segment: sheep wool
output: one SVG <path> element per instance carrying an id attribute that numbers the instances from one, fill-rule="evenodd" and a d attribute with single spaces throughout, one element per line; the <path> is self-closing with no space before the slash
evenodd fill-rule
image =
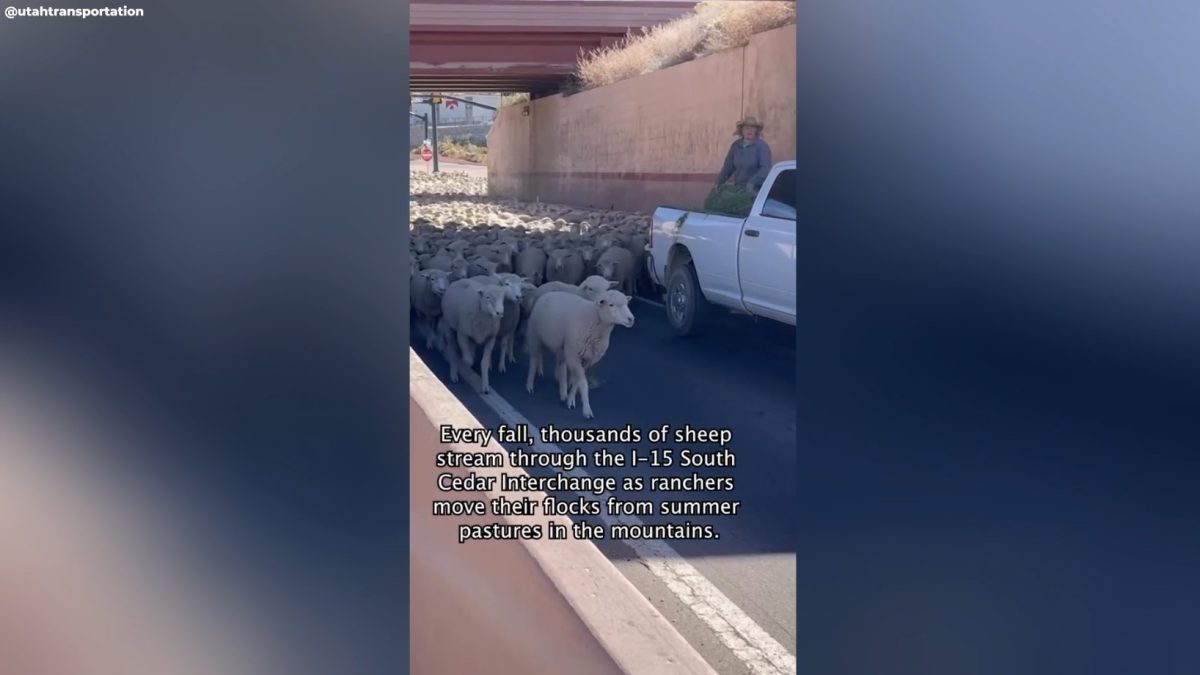
<path id="1" fill-rule="evenodd" d="M 586 370 L 599 362 L 607 351 L 613 326 L 633 327 L 634 317 L 629 307 L 630 298 L 615 290 L 608 290 L 592 301 L 567 292 L 551 291 L 538 300 L 531 312 L 526 330 L 526 349 L 530 360 L 526 386 L 528 392 L 532 394 L 536 377 L 541 368 L 542 351 L 548 350 L 556 357 L 555 375 L 558 382 L 560 398 L 572 410 L 575 405 L 576 393 L 580 396 L 584 418 L 590 419 L 595 416 L 590 405 L 589 388 Z"/>
<path id="2" fill-rule="evenodd" d="M 597 271 L 600 275 L 611 281 L 618 282 L 623 292 L 633 296 L 636 290 L 635 261 L 634 257 L 630 250 L 620 245 L 615 245 L 603 251 L 596 264 Z"/>
<path id="3" fill-rule="evenodd" d="M 450 284 L 442 297 L 442 333 L 446 343 L 445 355 L 450 365 L 452 382 L 458 382 L 458 359 L 453 355 L 454 347 L 449 341 L 450 335 L 455 338 L 462 361 L 468 369 L 474 364 L 475 344 L 482 345 L 483 351 L 480 363 L 481 388 L 484 393 L 489 392 L 489 369 L 492 352 L 504 312 L 505 289 L 501 286 L 482 283 L 471 279 L 461 279 Z"/>
<path id="4" fill-rule="evenodd" d="M 518 275 L 510 273 L 503 273 L 498 275 L 474 278 L 481 283 L 499 286 L 504 289 L 504 311 L 497 334 L 500 345 L 497 368 L 500 373 L 506 372 L 507 363 L 516 363 L 514 348 L 515 336 L 522 314 L 522 301 L 527 281 Z"/>
<path id="5" fill-rule="evenodd" d="M 440 270 L 422 270 L 412 277 L 410 288 L 410 297 L 411 305 L 417 317 L 418 330 L 424 334 L 427 349 L 432 348 L 437 338 L 435 329 L 436 323 L 442 312 L 442 297 L 449 284 L 448 272 Z"/>

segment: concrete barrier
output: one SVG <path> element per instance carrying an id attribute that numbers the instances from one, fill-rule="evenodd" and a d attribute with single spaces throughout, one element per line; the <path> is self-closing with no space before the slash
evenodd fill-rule
<path id="1" fill-rule="evenodd" d="M 734 122 L 750 114 L 766 124 L 765 136 L 777 161 L 795 159 L 796 135 L 795 122 L 796 26 L 786 26 L 753 36 L 747 47 L 733 49 L 567 97 L 557 95 L 501 109 L 488 135 L 489 192 L 495 196 L 646 212 L 661 204 L 698 208 L 712 186 L 733 138 Z"/>
<path id="2" fill-rule="evenodd" d="M 487 448 L 467 443 L 440 444 L 437 430 L 442 423 L 465 429 L 482 426 L 410 350 L 411 488 L 411 672 L 420 675 L 455 673 L 604 675 L 622 673 L 630 675 L 716 675 L 714 670 L 591 542 L 574 540 L 486 541 L 457 542 L 457 526 L 464 522 L 497 522 L 546 525 L 549 520 L 571 527 L 568 518 L 543 516 L 454 518 L 432 515 L 432 500 L 462 498 L 464 493 L 439 492 L 435 477 L 446 470 L 463 476 L 472 471 L 481 476 L 522 473 L 520 468 L 437 469 L 435 454 L 447 449 L 464 452 L 505 451 L 493 441 Z M 487 500 L 503 495 L 513 500 L 526 495 L 540 503 L 544 493 L 507 493 L 497 490 L 484 493 L 466 493 Z"/>

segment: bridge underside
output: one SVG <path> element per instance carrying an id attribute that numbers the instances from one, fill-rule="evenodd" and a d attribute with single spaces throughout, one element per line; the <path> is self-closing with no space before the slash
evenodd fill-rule
<path id="1" fill-rule="evenodd" d="M 538 94 L 555 92 L 568 80 L 581 53 L 610 45 L 632 31 L 666 22 L 687 12 L 696 2 L 688 0 L 459 0 L 448 3 L 417 2 L 410 5 L 410 87 L 413 92 L 451 91 L 524 92 Z"/>

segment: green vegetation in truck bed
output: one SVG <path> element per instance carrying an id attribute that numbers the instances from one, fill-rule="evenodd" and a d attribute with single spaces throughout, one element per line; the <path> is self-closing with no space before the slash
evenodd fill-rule
<path id="1" fill-rule="evenodd" d="M 747 218 L 755 200 L 755 195 L 741 186 L 725 185 L 713 189 L 705 200 L 704 207 L 705 212 L 718 214 L 741 218 Z"/>

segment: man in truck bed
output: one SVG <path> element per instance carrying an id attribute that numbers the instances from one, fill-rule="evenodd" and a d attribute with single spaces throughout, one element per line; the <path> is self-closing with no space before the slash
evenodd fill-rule
<path id="1" fill-rule="evenodd" d="M 715 185 L 719 188 L 732 177 L 734 185 L 744 187 L 753 193 L 757 191 L 771 169 L 772 165 L 770 148 L 761 135 L 764 126 L 755 118 L 748 116 L 737 123 L 734 135 L 738 137 L 731 145 Z"/>

